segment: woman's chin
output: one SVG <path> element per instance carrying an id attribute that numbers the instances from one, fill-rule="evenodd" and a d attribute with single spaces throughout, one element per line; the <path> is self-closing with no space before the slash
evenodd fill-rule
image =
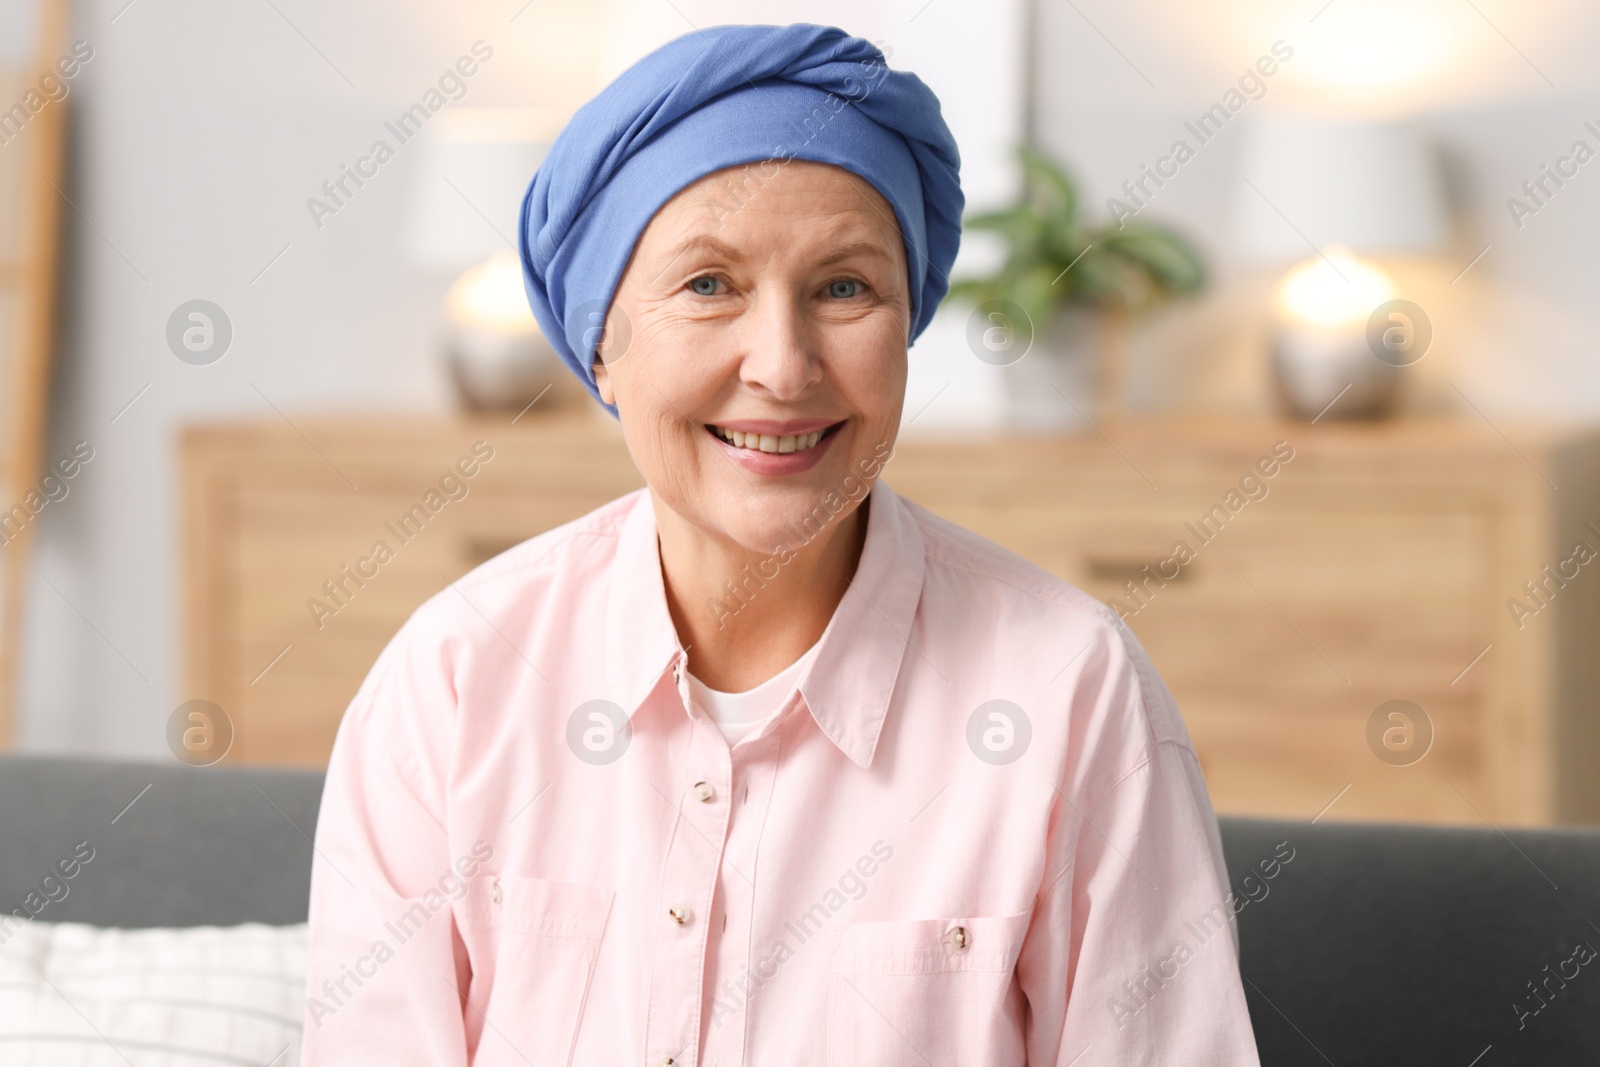
<path id="1" fill-rule="evenodd" d="M 747 511 L 720 524 L 726 537 L 759 556 L 774 556 L 782 564 L 819 538 L 831 534 L 847 517 L 859 501 L 841 492 L 803 494 L 800 500 L 771 501 L 755 512 Z M 790 497 L 798 494 L 784 493 Z"/>

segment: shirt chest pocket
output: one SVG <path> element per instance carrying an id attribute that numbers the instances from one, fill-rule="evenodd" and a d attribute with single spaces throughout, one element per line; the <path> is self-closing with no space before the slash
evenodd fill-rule
<path id="1" fill-rule="evenodd" d="M 1013 975 L 1031 913 L 1011 915 L 843 923 L 839 928 L 829 980 L 826 1067 L 917 1067 L 980 1064 L 990 1067 L 1009 1067 L 1025 1063 L 1022 1029 L 1023 999 Z"/>
<path id="2" fill-rule="evenodd" d="M 475 903 L 493 943 L 493 979 L 486 1002 L 473 997 L 484 1023 L 475 1064 L 569 1063 L 614 896 L 610 889 L 522 876 L 498 875 L 481 878 Z"/>

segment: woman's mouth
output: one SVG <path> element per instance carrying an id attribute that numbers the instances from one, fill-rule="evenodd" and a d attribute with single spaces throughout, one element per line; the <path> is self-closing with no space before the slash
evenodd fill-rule
<path id="1" fill-rule="evenodd" d="M 705 432 L 732 462 L 751 474 L 764 477 L 779 477 L 801 475 L 815 467 L 828 451 L 833 440 L 849 420 L 829 424 L 820 420 L 796 420 L 788 424 L 745 424 L 748 429 L 712 424 L 704 424 Z M 782 429 L 796 431 L 788 433 L 764 433 L 759 431 Z"/>
<path id="2" fill-rule="evenodd" d="M 706 429 L 714 436 L 738 449 L 757 451 L 769 454 L 785 454 L 805 451 L 815 447 L 822 439 L 837 431 L 844 424 L 840 422 L 819 430 L 807 433 L 782 435 L 760 434 L 731 429 L 713 424 L 706 424 Z"/>

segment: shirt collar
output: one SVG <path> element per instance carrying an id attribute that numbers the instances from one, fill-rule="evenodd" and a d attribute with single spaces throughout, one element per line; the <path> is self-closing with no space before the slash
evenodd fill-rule
<path id="1" fill-rule="evenodd" d="M 652 499 L 648 489 L 638 489 L 619 526 L 616 552 L 609 580 L 604 653 L 608 692 L 614 695 L 630 718 L 683 651 L 667 608 Z"/>
<path id="2" fill-rule="evenodd" d="M 910 635 L 923 584 L 925 564 L 922 532 L 901 499 L 880 477 L 870 490 L 867 531 L 856 573 L 821 637 L 816 653 L 799 682 L 803 703 L 822 732 L 852 761 L 864 768 L 870 765 L 900 669 L 911 646 Z M 666 602 L 652 498 L 643 488 L 621 522 L 607 603 L 606 662 L 608 689 L 619 696 L 630 718 L 683 653 Z"/>

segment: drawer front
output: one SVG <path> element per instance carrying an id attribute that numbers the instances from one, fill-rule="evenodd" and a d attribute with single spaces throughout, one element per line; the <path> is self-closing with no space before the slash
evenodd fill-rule
<path id="1" fill-rule="evenodd" d="M 419 528 L 400 527 L 397 520 L 416 503 L 416 495 L 381 491 L 347 492 L 249 487 L 237 494 L 238 529 L 223 562 L 234 583 L 225 640 L 218 645 L 219 673 L 232 699 L 221 702 L 236 724 L 233 758 L 243 761 L 324 765 L 342 714 L 383 647 L 417 606 L 484 560 L 517 543 L 587 513 L 606 501 L 586 498 L 548 498 L 479 491 L 446 506 Z"/>
<path id="2" fill-rule="evenodd" d="M 1165 486 L 1157 496 L 1177 501 L 1175 506 L 1131 507 L 1125 494 L 1099 502 L 1091 491 L 1063 503 L 939 507 L 941 514 L 1018 552 L 1118 609 L 1144 645 L 1185 716 L 1218 811 L 1308 818 L 1348 785 L 1335 810 L 1344 815 L 1434 821 L 1478 819 L 1458 787 L 1491 812 L 1496 807 L 1481 739 L 1485 684 L 1494 665 L 1484 663 L 1453 685 L 1461 671 L 1491 640 L 1497 612 L 1491 573 L 1493 524 L 1489 514 L 1468 509 L 1407 512 L 1309 508 L 1306 499 L 1270 499 L 1201 526 L 1209 504 L 1204 491 Z M 1367 722 L 1379 705 L 1397 698 L 1420 705 L 1434 726 L 1435 745 L 1421 761 L 1402 768 L 1379 759 L 1367 744 Z"/>

